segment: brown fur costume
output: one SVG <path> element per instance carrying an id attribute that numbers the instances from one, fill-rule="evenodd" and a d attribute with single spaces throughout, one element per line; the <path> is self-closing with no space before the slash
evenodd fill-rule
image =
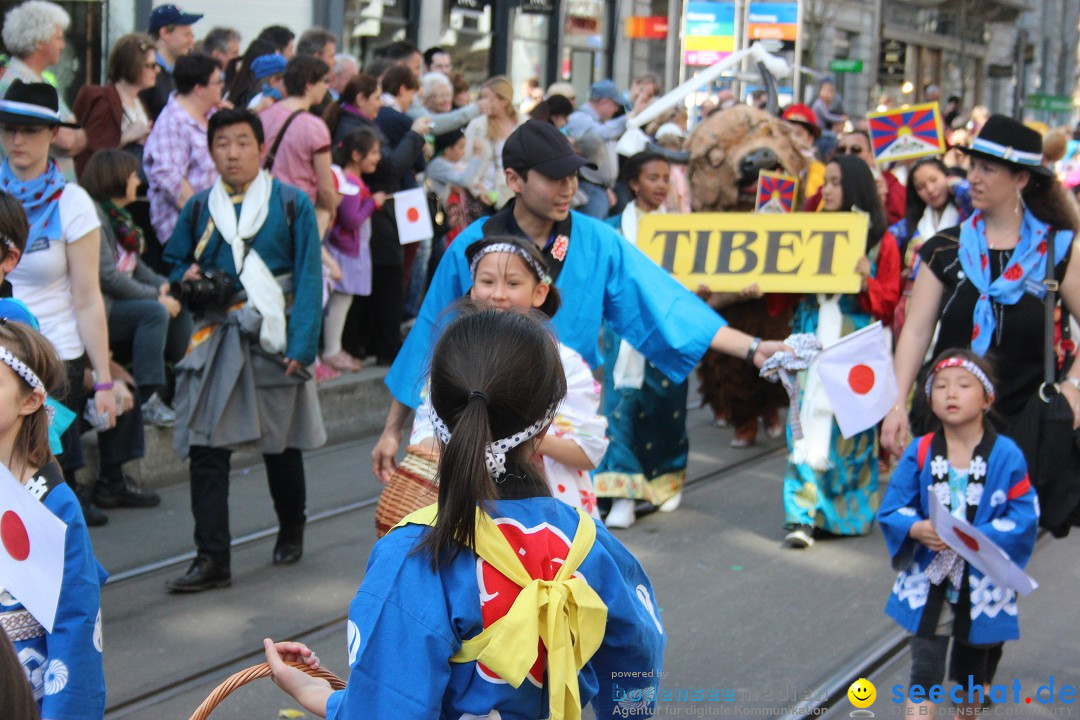
<path id="1" fill-rule="evenodd" d="M 777 159 L 776 171 L 798 177 L 806 163 L 792 138 L 787 124 L 763 111 L 744 105 L 738 105 L 708 117 L 695 128 L 689 139 L 690 161 L 688 171 L 692 210 L 702 212 L 753 211 L 757 184 L 757 168 L 749 174 L 742 169 L 742 160 L 757 149 L 769 148 Z M 748 445 L 755 440 L 760 416 L 771 427 L 779 426 L 779 411 L 789 403 L 781 385 L 762 380 L 753 366 L 744 360 L 709 351 L 699 366 L 700 392 L 717 417 L 727 420 L 735 429 L 735 442 Z M 788 337 L 794 304 L 781 294 L 748 300 L 737 293 L 714 293 L 710 300 L 732 327 L 752 335 L 773 340 Z"/>

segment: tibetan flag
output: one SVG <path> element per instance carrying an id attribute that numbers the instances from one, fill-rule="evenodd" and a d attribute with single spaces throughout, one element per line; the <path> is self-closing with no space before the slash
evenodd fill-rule
<path id="1" fill-rule="evenodd" d="M 25 607 L 47 632 L 52 632 L 63 577 L 66 525 L 43 505 L 34 494 L 32 486 L 23 486 L 4 465 L 0 465 L 0 585 Z"/>
<path id="2" fill-rule="evenodd" d="M 882 163 L 941 154 L 946 150 L 939 105 L 935 102 L 881 112 L 867 114 L 873 152 L 877 163 Z"/>
<path id="3" fill-rule="evenodd" d="M 898 390 L 895 378 L 888 337 L 879 321 L 867 327 L 844 337 L 823 350 L 816 360 L 817 372 L 843 436 L 849 438 L 877 424 L 898 401 Z"/>
<path id="4" fill-rule="evenodd" d="M 760 171 L 759 176 L 755 207 L 757 213 L 788 213 L 793 212 L 798 188 L 798 180 L 794 177 L 767 171 Z"/>
<path id="5" fill-rule="evenodd" d="M 394 193 L 393 197 L 396 223 L 399 234 L 399 240 L 402 245 L 433 238 L 434 234 L 432 221 L 425 191 L 421 188 L 415 188 Z"/>

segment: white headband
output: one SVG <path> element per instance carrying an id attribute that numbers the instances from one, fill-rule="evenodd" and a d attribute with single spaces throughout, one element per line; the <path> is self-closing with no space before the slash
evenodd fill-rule
<path id="1" fill-rule="evenodd" d="M 523 260 L 535 274 L 540 282 L 546 284 L 551 284 L 551 279 L 548 275 L 546 268 L 542 266 L 521 247 L 512 243 L 494 243 L 480 248 L 470 263 L 470 275 L 475 276 L 477 267 L 481 259 L 489 254 L 498 252 L 514 254 Z"/>
<path id="2" fill-rule="evenodd" d="M 552 422 L 557 412 L 557 406 L 549 409 L 548 413 L 540 420 L 510 437 L 495 441 L 485 448 L 485 461 L 488 471 L 492 478 L 498 482 L 500 477 L 506 472 L 506 453 L 516 447 L 535 436 Z M 451 437 L 449 429 L 443 420 L 433 411 L 432 415 L 433 425 L 437 435 L 444 444 L 448 444 Z"/>
<path id="3" fill-rule="evenodd" d="M 43 383 L 33 371 L 23 362 L 13 354 L 5 346 L 0 346 L 0 361 L 7 365 L 27 383 L 33 389 L 45 392 L 45 388 Z"/>

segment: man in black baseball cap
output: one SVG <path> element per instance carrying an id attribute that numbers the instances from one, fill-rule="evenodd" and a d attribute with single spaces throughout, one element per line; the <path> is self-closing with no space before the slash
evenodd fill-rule
<path id="1" fill-rule="evenodd" d="M 190 53 L 195 43 L 195 37 L 191 26 L 204 16 L 200 14 L 186 13 L 172 3 L 154 8 L 150 15 L 148 26 L 149 35 L 155 40 L 156 58 L 159 69 L 155 86 L 141 92 L 140 97 L 154 121 L 168 102 L 169 95 L 176 89 L 172 76 L 173 68 L 177 59 Z"/>
<path id="2" fill-rule="evenodd" d="M 372 453 L 374 473 L 384 482 L 391 476 L 408 408 L 419 406 L 421 380 L 430 362 L 433 339 L 439 337 L 437 326 L 453 314 L 446 312 L 473 284 L 465 249 L 481 237 L 512 236 L 534 242 L 541 249 L 552 281 L 562 290 L 562 305 L 552 322 L 561 342 L 579 352 L 594 369 L 600 362 L 597 339 L 603 322 L 647 357 L 666 376 L 681 383 L 709 348 L 754 361 L 758 365 L 785 346 L 779 342 L 764 342 L 729 327 L 715 312 L 634 247 L 636 239 L 624 239 L 604 222 L 569 209 L 578 186 L 577 171 L 591 165 L 573 149 L 566 137 L 550 123 L 529 119 L 505 140 L 502 157 L 507 183 L 516 196 L 492 217 L 478 220 L 461 232 L 449 245 L 430 284 L 418 317 L 385 380 L 394 398 L 381 436 Z"/>

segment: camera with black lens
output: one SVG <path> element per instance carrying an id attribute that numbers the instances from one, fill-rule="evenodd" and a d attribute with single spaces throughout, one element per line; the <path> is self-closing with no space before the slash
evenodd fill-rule
<path id="1" fill-rule="evenodd" d="M 198 278 L 171 283 L 170 294 L 179 301 L 187 304 L 195 312 L 204 314 L 207 310 L 218 309 L 224 310 L 236 289 L 235 280 L 224 271 L 211 269 L 202 271 Z"/>

